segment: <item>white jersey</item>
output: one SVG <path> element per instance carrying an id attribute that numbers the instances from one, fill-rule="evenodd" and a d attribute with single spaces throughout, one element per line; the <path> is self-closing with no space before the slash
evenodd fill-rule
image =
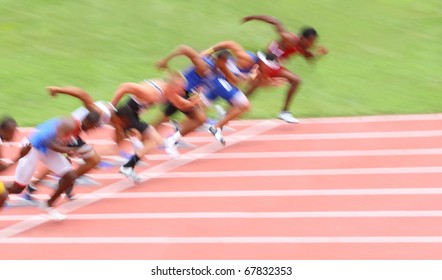
<path id="1" fill-rule="evenodd" d="M 99 126 L 103 126 L 110 123 L 110 121 L 112 114 L 111 110 L 116 111 L 116 110 L 113 105 L 109 102 L 103 101 L 98 101 L 93 103 L 102 111 L 100 114 L 100 119 L 98 124 Z M 89 113 L 89 112 L 85 107 L 81 107 L 72 112 L 71 116 L 76 119 L 82 121 L 86 118 Z"/>

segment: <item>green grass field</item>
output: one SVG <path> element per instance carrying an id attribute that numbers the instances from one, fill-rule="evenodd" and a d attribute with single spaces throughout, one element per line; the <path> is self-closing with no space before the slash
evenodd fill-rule
<path id="1" fill-rule="evenodd" d="M 0 0 L 0 114 L 13 115 L 22 126 L 31 126 L 54 116 L 66 115 L 80 103 L 66 96 L 51 100 L 44 88 L 50 85 L 74 85 L 86 89 L 96 99 L 108 100 L 121 82 L 137 82 L 146 78 L 160 77 L 165 74 L 154 71 L 153 63 L 179 44 L 187 44 L 201 50 L 219 41 L 229 39 L 235 40 L 252 50 L 263 49 L 275 36 L 274 29 L 263 23 L 254 21 L 240 26 L 239 21 L 243 16 L 254 14 L 269 14 L 278 18 L 291 30 L 296 32 L 304 25 L 314 26 L 320 34 L 320 44 L 326 45 L 331 53 L 312 65 L 297 57 L 286 66 L 303 78 L 303 83 L 292 105 L 292 112 L 299 117 L 419 113 L 442 112 L 442 5 L 440 0 L 380 0 L 376 1 L 354 0 L 319 0 L 309 1 L 287 0 L 263 1 L 239 0 L 168 0 L 76 0 Z M 252 99 L 253 109 L 245 118 L 273 118 L 282 105 L 286 87 L 261 89 Z M 179 59 L 173 65 L 178 68 L 186 66 L 187 60 Z M 155 117 L 152 112 L 147 118 Z"/>

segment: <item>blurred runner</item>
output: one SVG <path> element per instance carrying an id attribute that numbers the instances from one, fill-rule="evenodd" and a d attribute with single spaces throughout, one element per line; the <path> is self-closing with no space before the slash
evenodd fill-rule
<path id="1" fill-rule="evenodd" d="M 314 53 L 312 50 L 318 35 L 315 29 L 310 27 L 304 28 L 299 36 L 286 30 L 286 29 L 280 21 L 273 17 L 265 15 L 255 15 L 242 18 L 242 22 L 248 22 L 252 20 L 256 20 L 265 22 L 275 26 L 275 27 L 280 39 L 271 42 L 266 51 L 265 55 L 262 59 L 275 60 L 279 63 L 269 63 L 264 72 L 269 78 L 283 78 L 290 84 L 282 110 L 279 114 L 279 118 L 289 123 L 298 123 L 299 121 L 288 111 L 293 97 L 301 80 L 300 77 L 289 70 L 280 65 L 290 58 L 290 57 L 298 54 L 309 60 L 317 56 L 327 54 L 328 50 L 324 47 L 319 47 Z M 260 85 L 259 81 L 257 80 L 252 83 L 246 93 L 247 96 L 251 95 Z"/>

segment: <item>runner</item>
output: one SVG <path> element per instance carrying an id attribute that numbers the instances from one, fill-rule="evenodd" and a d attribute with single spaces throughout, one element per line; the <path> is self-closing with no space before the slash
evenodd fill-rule
<path id="1" fill-rule="evenodd" d="M 314 53 L 312 50 L 318 35 L 315 29 L 310 27 L 302 30 L 300 35 L 298 36 L 286 30 L 286 29 L 280 21 L 273 17 L 265 15 L 255 15 L 253 16 L 249 16 L 242 19 L 244 23 L 252 20 L 256 20 L 265 22 L 275 26 L 277 32 L 280 37 L 278 40 L 271 42 L 265 55 L 267 59 L 271 60 L 276 59 L 278 63 L 283 63 L 291 57 L 298 54 L 309 60 L 318 56 L 327 54 L 328 50 L 324 47 L 319 47 Z M 300 122 L 289 112 L 289 106 L 301 80 L 297 75 L 280 65 L 276 65 L 273 67 L 267 67 L 265 72 L 269 78 L 283 78 L 290 84 L 282 110 L 279 114 L 279 118 L 289 123 L 296 123 Z M 260 85 L 259 80 L 256 80 L 251 83 L 250 87 L 246 92 L 247 96 L 251 95 Z"/>
<path id="2" fill-rule="evenodd" d="M 181 99 L 188 100 L 187 106 L 179 108 L 174 103 L 172 98 L 168 99 L 172 101 L 168 103 L 162 115 L 154 125 L 157 126 L 164 122 L 168 121 L 172 115 L 179 111 L 185 114 L 185 120 L 176 126 L 177 132 L 174 137 L 178 139 L 182 136 L 187 134 L 205 123 L 207 118 L 200 105 L 201 101 L 199 98 L 200 94 L 207 89 L 205 82 L 213 73 L 215 67 L 215 63 L 211 57 L 202 57 L 197 51 L 190 47 L 185 45 L 181 45 L 165 57 L 156 63 L 156 67 L 161 70 L 170 70 L 168 64 L 171 59 L 180 56 L 185 56 L 191 61 L 193 65 L 185 69 L 180 73 L 172 73 L 169 82 L 165 91 L 167 95 L 172 97 L 181 95 Z M 170 138 L 168 144 L 177 142 Z"/>
<path id="3" fill-rule="evenodd" d="M 208 49 L 205 54 L 212 54 L 221 51 L 222 55 L 218 55 L 216 65 L 218 70 L 214 76 L 208 80 L 209 90 L 205 97 L 205 104 L 208 108 L 219 96 L 229 103 L 231 107 L 227 112 L 224 117 L 215 124 L 209 127 L 209 132 L 214 136 L 216 140 L 225 145 L 226 143 L 222 135 L 222 128 L 230 121 L 250 110 L 250 102 L 242 91 L 238 88 L 238 84 L 245 81 L 253 80 L 257 77 L 259 67 L 258 58 L 253 52 L 247 51 L 239 44 L 233 41 L 223 41 Z"/>
<path id="4" fill-rule="evenodd" d="M 16 132 L 17 123 L 12 117 L 6 117 L 1 120 L 0 125 L 0 172 L 2 172 L 9 168 L 13 166 L 23 157 L 30 151 L 32 147 L 31 144 L 27 144 L 21 147 L 18 157 L 11 162 L 13 163 L 7 163 L 3 161 L 3 154 L 2 149 L 3 145 L 3 141 L 9 141 L 13 140 Z M 2 181 L 0 181 L 0 209 L 1 209 L 8 196 L 8 192 Z"/>
<path id="5" fill-rule="evenodd" d="M 53 172 L 62 177 L 59 181 L 57 190 L 52 195 L 48 201 L 41 204 L 41 207 L 46 210 L 51 217 L 58 220 L 62 220 L 66 218 L 64 215 L 56 211 L 53 207 L 55 200 L 64 192 L 69 188 L 73 186 L 74 181 L 78 177 L 67 158 L 62 154 L 83 154 L 81 147 L 68 147 L 67 144 L 71 142 L 71 137 L 76 137 L 83 131 L 95 128 L 99 121 L 99 114 L 94 111 L 90 111 L 83 121 L 78 120 L 71 116 L 66 118 L 55 118 L 47 121 L 36 127 L 36 132 L 30 135 L 29 142 L 33 145 L 28 154 L 19 160 L 15 173 L 14 182 L 8 188 L 8 192 L 16 194 L 21 193 L 25 187 L 29 184 L 39 161 L 43 163 Z"/>
<path id="6" fill-rule="evenodd" d="M 202 56 L 195 51 L 193 54 L 195 60 L 204 60 L 206 68 L 202 68 L 205 72 L 201 73 L 192 68 L 184 73 L 181 79 L 181 83 L 177 82 L 175 86 L 171 90 L 183 92 L 189 97 L 191 92 L 196 92 L 203 93 L 203 100 L 207 108 L 214 101 L 219 95 L 233 106 L 222 119 L 216 124 L 209 127 L 209 131 L 213 134 L 218 141 L 225 145 L 225 142 L 222 136 L 221 129 L 228 121 L 240 115 L 249 109 L 250 104 L 245 96 L 236 86 L 237 83 L 245 79 L 248 74 L 256 70 L 257 64 L 257 59 L 256 55 L 245 51 L 238 43 L 231 41 L 223 41 L 203 52 Z M 196 122 L 188 118 L 177 128 L 177 132 L 165 141 L 174 143 L 179 140 L 181 136 L 185 135 L 203 124 L 205 122 Z M 173 53 L 157 63 L 159 69 L 166 69 L 170 59 L 179 55 L 178 53 Z M 170 107 L 166 109 L 165 115 L 169 115 L 167 111 Z M 170 112 L 176 112 L 172 110 Z"/>
<path id="7" fill-rule="evenodd" d="M 115 128 L 116 134 L 116 139 L 121 138 L 121 123 L 116 114 L 116 109 L 111 103 L 104 101 L 98 101 L 94 102 L 91 96 L 87 92 L 80 88 L 71 86 L 63 87 L 51 86 L 47 88 L 51 97 L 55 97 L 59 94 L 69 95 L 78 99 L 83 102 L 84 106 L 77 109 L 71 115 L 76 119 L 81 121 L 85 119 L 91 109 L 99 114 L 99 122 L 98 120 L 97 128 L 111 123 Z M 101 159 L 97 152 L 78 135 L 72 138 L 68 146 L 73 147 L 79 147 L 78 155 L 85 162 L 74 170 L 79 178 L 80 177 L 88 172 L 93 168 L 98 165 Z M 31 194 L 37 190 L 36 185 L 51 172 L 47 168 L 40 171 L 35 181 L 27 186 L 28 193 Z M 66 193 L 69 199 L 73 199 L 72 188 L 69 188 Z M 32 197 L 28 196 L 29 200 Z"/>
<path id="8" fill-rule="evenodd" d="M 173 89 L 169 89 L 176 83 L 176 78 L 173 74 L 169 81 L 157 79 L 153 80 L 147 80 L 139 84 L 133 83 L 125 83 L 120 86 L 115 93 L 112 99 L 112 103 L 115 107 L 125 95 L 129 94 L 131 96 L 126 103 L 118 108 L 118 115 L 122 121 L 124 129 L 130 138 L 136 143 L 137 139 L 143 141 L 136 144 L 137 148 L 134 154 L 127 163 L 120 167 L 120 172 L 126 176 L 131 178 L 137 182 L 142 179 L 135 173 L 134 168 L 138 161 L 151 150 L 159 146 L 164 146 L 166 151 L 172 158 L 177 157 L 178 153 L 174 142 L 164 140 L 156 130 L 154 126 L 151 126 L 145 122 L 140 120 L 140 114 L 152 105 L 164 103 L 169 101 L 172 106 L 184 111 L 188 111 L 192 118 L 201 118 L 194 109 L 199 101 L 196 99 L 188 100 Z M 174 51 L 178 54 L 189 56 L 192 51 L 188 46 L 181 46 Z M 193 63 L 199 66 L 199 61 L 192 60 Z"/>

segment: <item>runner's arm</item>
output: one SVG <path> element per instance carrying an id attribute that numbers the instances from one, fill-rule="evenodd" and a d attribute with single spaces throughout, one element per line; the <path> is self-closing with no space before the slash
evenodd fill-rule
<path id="1" fill-rule="evenodd" d="M 229 70 L 226 64 L 226 59 L 224 58 L 218 58 L 216 64 L 217 68 L 222 72 L 228 82 L 233 85 L 237 85 L 241 80 L 234 74 Z"/>
<path id="2" fill-rule="evenodd" d="M 17 155 L 16 159 L 12 160 L 12 163 L 7 163 L 2 160 L 0 160 L 0 172 L 5 170 L 10 167 L 16 164 L 20 159 L 28 154 L 32 147 L 33 146 L 29 143 L 22 147 L 21 146 L 18 156 Z M 0 150 L 0 158 L 4 158 L 2 156 L 1 147 Z"/>
<path id="3" fill-rule="evenodd" d="M 3 156 L 2 150 L 2 146 L 0 143 L 0 171 L 2 171 L 8 168 L 9 166 L 9 164 L 2 160 Z"/>
<path id="4" fill-rule="evenodd" d="M 69 86 L 63 87 L 49 86 L 48 90 L 51 96 L 55 97 L 59 94 L 63 94 L 71 96 L 81 100 L 86 108 L 93 110 L 100 113 L 101 111 L 94 103 L 93 99 L 92 98 L 87 92 L 80 88 L 76 87 Z"/>
<path id="5" fill-rule="evenodd" d="M 313 58 L 317 58 L 325 55 L 328 53 L 328 49 L 322 45 L 311 50 L 305 50 L 302 52 L 301 53 L 304 57 L 304 58 L 308 60 L 312 60 Z"/>
<path id="6" fill-rule="evenodd" d="M 124 130 L 122 121 L 119 117 L 114 114 L 112 114 L 110 124 L 115 128 L 115 132 L 114 137 L 115 135 L 115 140 L 116 144 L 118 144 L 126 138 L 125 130 Z"/>
<path id="7" fill-rule="evenodd" d="M 278 34 L 282 37 L 283 35 L 284 34 L 288 32 L 281 22 L 277 19 L 271 16 L 263 15 L 251 15 L 253 16 L 248 16 L 243 18 L 241 21 L 243 23 L 253 20 L 256 20 L 265 22 L 272 25 L 276 28 Z"/>
<path id="8" fill-rule="evenodd" d="M 117 105 L 124 96 L 130 94 L 130 95 L 135 97 L 139 100 L 148 103 L 155 103 L 152 97 L 151 98 L 151 94 L 145 94 L 144 92 L 136 90 L 127 90 L 129 91 L 121 90 L 117 90 L 117 91 L 114 95 L 111 100 L 111 103 L 115 108 Z"/>
<path id="9" fill-rule="evenodd" d="M 205 76 L 209 70 L 209 68 L 207 64 L 202 58 L 198 52 L 192 48 L 186 45 L 180 45 L 173 51 L 168 55 L 159 61 L 155 64 L 158 69 L 166 69 L 168 68 L 168 64 L 171 59 L 178 56 L 184 56 L 188 58 L 196 68 L 197 73 L 201 76 Z"/>
<path id="10" fill-rule="evenodd" d="M 196 106 L 196 101 L 191 101 L 182 97 L 184 93 L 184 91 L 182 83 L 182 78 L 176 73 L 175 73 L 171 75 L 169 79 L 168 84 L 164 92 L 165 96 L 167 99 L 169 101 L 176 107 L 180 110 L 185 111 L 187 111 L 191 109 Z"/>
<path id="11" fill-rule="evenodd" d="M 57 132 L 55 137 L 46 143 L 46 146 L 50 149 L 60 153 L 68 153 L 75 152 L 76 148 L 72 147 L 68 147 L 65 145 L 60 144 L 57 140 L 58 139 L 63 139 L 65 138 L 72 133 L 75 129 L 75 121 L 72 119 L 64 119 L 57 128 Z"/>
<path id="12" fill-rule="evenodd" d="M 248 65 L 253 62 L 253 60 L 240 44 L 234 41 L 222 41 L 207 49 L 204 53 L 208 55 L 209 55 L 221 50 L 228 50 L 236 59 L 237 60 L 236 64 L 239 66 Z"/>

